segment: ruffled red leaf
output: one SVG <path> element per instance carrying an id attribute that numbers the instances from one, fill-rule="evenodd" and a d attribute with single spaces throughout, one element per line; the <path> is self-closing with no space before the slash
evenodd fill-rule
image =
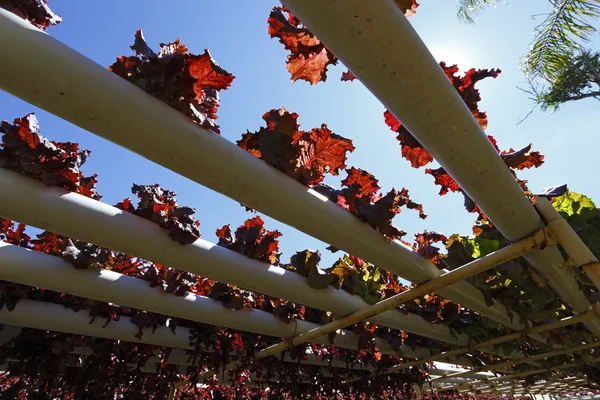
<path id="1" fill-rule="evenodd" d="M 271 110 L 262 116 L 268 126 L 254 133 L 246 132 L 237 143 L 240 147 L 266 162 L 270 165 L 305 185 L 312 186 L 322 182 L 325 174 L 338 175 L 340 169 L 345 169 L 346 153 L 355 150 L 351 140 L 342 137 L 334 133 L 324 124 L 319 128 L 315 128 L 308 132 L 300 130 L 297 121 L 298 115 L 282 108 L 278 110 Z"/>
<path id="2" fill-rule="evenodd" d="M 291 73 L 293 82 L 299 79 L 307 81 L 312 84 L 316 84 L 321 81 L 325 81 L 328 66 L 337 64 L 337 58 L 310 31 L 304 27 L 300 21 L 284 7 L 274 7 L 271 12 L 267 21 L 268 25 L 268 32 L 271 38 L 277 37 L 289 52 L 286 68 Z"/>
<path id="3" fill-rule="evenodd" d="M 315 84 L 326 80 L 327 66 L 337 64 L 337 59 L 334 54 L 285 7 L 274 7 L 267 20 L 269 37 L 273 38 L 277 37 L 289 52 L 286 68 L 292 74 L 292 82 L 300 79 Z M 406 16 L 414 15 L 419 4 L 414 0 L 395 0 L 398 6 Z M 353 81 L 356 77 L 350 71 L 342 73 L 341 81 Z"/>
<path id="4" fill-rule="evenodd" d="M 345 186 L 354 192 L 354 197 L 359 198 L 365 198 L 372 202 L 375 201 L 383 195 L 377 193 L 381 188 L 378 184 L 379 181 L 371 174 L 364 170 L 352 167 L 347 172 L 348 176 L 341 182 L 343 186 Z"/>
<path id="5" fill-rule="evenodd" d="M 423 205 L 419 203 L 417 203 L 410 199 L 408 190 L 404 188 L 399 192 L 400 198 L 400 205 L 405 206 L 409 209 L 418 211 L 420 219 L 426 219 L 428 215 L 424 214 Z"/>
<path id="6" fill-rule="evenodd" d="M 157 55 L 146 43 L 141 30 L 135 33 L 135 41 L 131 48 L 137 55 L 132 57 L 119 56 L 109 70 L 144 90 L 153 96 L 189 117 L 204 128 L 220 133 L 219 127 L 216 122 L 219 103 L 219 92 L 228 88 L 235 77 L 219 66 L 212 58 L 207 50 L 201 55 L 188 54 L 188 48 L 178 39 L 174 42 L 160 45 L 160 50 Z"/>
<path id="7" fill-rule="evenodd" d="M 22 118 L 16 118 L 11 124 L 4 120 L 0 125 L 0 133 L 2 133 L 2 147 L 0 151 L 0 166 L 39 180 L 50 186 L 56 186 L 79 193 L 97 200 L 102 197 L 96 192 L 97 174 L 90 177 L 84 177 L 80 169 L 91 152 L 87 150 L 80 150 L 78 144 L 67 142 L 62 143 L 50 141 L 41 135 L 38 122 L 35 114 L 31 113 Z"/>
<path id="8" fill-rule="evenodd" d="M 413 15 L 415 14 L 418 7 L 419 7 L 419 3 L 416 2 L 416 0 L 395 0 L 396 5 L 397 5 L 404 14 L 404 15 L 408 17 Z"/>
<path id="9" fill-rule="evenodd" d="M 536 168 L 541 166 L 544 162 L 544 156 L 537 151 L 532 151 L 532 144 L 529 145 L 515 152 L 512 148 L 508 151 L 500 153 L 502 158 L 508 167 L 519 170 L 528 169 L 534 167 Z"/>
<path id="10" fill-rule="evenodd" d="M 461 192 L 462 190 L 456 181 L 441 167 L 436 169 L 426 169 L 425 173 L 432 175 L 435 179 L 434 183 L 441 187 L 439 195 L 446 195 L 449 191 L 454 192 Z"/>
<path id="11" fill-rule="evenodd" d="M 187 67 L 191 76 L 196 80 L 193 87 L 196 94 L 200 98 L 204 96 L 204 90 L 208 89 L 217 90 L 217 91 L 226 89 L 230 87 L 232 82 L 235 77 L 219 66 L 212 58 L 208 50 L 205 50 L 205 53 L 199 56 L 190 55 L 187 61 Z"/>
<path id="12" fill-rule="evenodd" d="M 432 245 L 439 242 L 445 245 L 448 240 L 448 238 L 444 235 L 440 233 L 431 231 L 426 231 L 415 235 L 415 242 L 413 248 L 417 253 L 433 262 L 434 264 L 439 265 L 441 264 L 440 257 L 439 248 Z"/>
<path id="13" fill-rule="evenodd" d="M 356 77 L 350 70 L 347 71 L 342 73 L 341 77 L 341 81 L 353 81 L 357 78 Z"/>
<path id="14" fill-rule="evenodd" d="M 0 219 L 0 239 L 6 242 L 17 246 L 28 247 L 31 237 L 25 233 L 26 225 L 21 223 L 20 223 L 15 227 L 13 221 L 1 218 Z"/>
<path id="15" fill-rule="evenodd" d="M 475 88 L 475 84 L 484 78 L 491 77 L 495 78 L 502 72 L 498 69 L 485 70 L 479 70 L 471 69 L 462 76 L 458 76 L 458 69 L 457 65 L 447 66 L 444 62 L 440 62 L 440 66 L 443 70 L 450 81 L 459 93 L 465 103 L 469 108 L 483 129 L 487 129 L 487 117 L 485 112 L 481 112 L 478 108 L 478 103 L 481 99 L 479 91 Z M 385 123 L 389 126 L 391 130 L 397 133 L 397 139 L 400 143 L 401 147 L 402 156 L 410 162 L 413 168 L 419 168 L 428 164 L 433 161 L 433 157 L 422 146 L 398 120 L 393 116 L 389 110 L 385 110 L 384 115 Z"/>
<path id="16" fill-rule="evenodd" d="M 314 185 L 322 182 L 325 174 L 339 175 L 340 169 L 345 169 L 346 153 L 353 152 L 355 148 L 352 144 L 351 140 L 344 138 L 334 133 L 324 124 L 319 128 L 314 128 L 309 132 L 304 133 L 298 143 L 301 150 L 297 162 L 301 176 L 300 181 L 305 182 L 309 185 Z"/>
<path id="17" fill-rule="evenodd" d="M 448 78 L 457 90 L 465 103 L 471 111 L 484 131 L 487 127 L 488 122 L 486 113 L 479 110 L 478 107 L 478 103 L 481 99 L 479 90 L 475 88 L 475 84 L 481 80 L 489 77 L 496 78 L 501 73 L 501 69 L 477 69 L 473 68 L 469 70 L 462 76 L 457 76 L 458 68 L 456 65 L 448 66 L 443 61 L 439 64 L 446 74 Z"/>
<path id="18" fill-rule="evenodd" d="M 273 265 L 278 265 L 280 256 L 277 239 L 283 235 L 278 231 L 270 231 L 264 228 L 264 221 L 258 216 L 247 220 L 237 229 L 232 236 L 229 224 L 217 230 L 216 234 L 219 238 L 219 245 L 246 256 Z"/>
<path id="19" fill-rule="evenodd" d="M 169 237 L 183 245 L 190 244 L 196 241 L 200 236 L 200 232 L 198 228 L 201 223 L 191 216 L 195 213 L 195 209 L 188 207 L 182 207 L 177 204 L 175 193 L 169 190 L 162 189 L 158 184 L 150 185 L 140 185 L 134 184 L 131 190 L 139 199 L 138 207 L 133 206 L 128 198 L 117 204 L 117 207 L 135 214 L 156 223 L 164 229 L 169 230 Z"/>
<path id="20" fill-rule="evenodd" d="M 426 218 L 421 205 L 411 200 L 406 189 L 399 192 L 393 189 L 384 196 L 378 193 L 380 188 L 374 176 L 366 171 L 354 167 L 347 170 L 348 176 L 342 181 L 343 189 L 337 190 L 325 185 L 314 187 L 317 191 L 337 204 L 352 213 L 375 229 L 382 233 L 389 240 L 394 240 L 406 234 L 391 225 L 393 217 L 398 214 L 402 206 L 419 211 L 420 218 Z"/>
<path id="21" fill-rule="evenodd" d="M 419 168 L 428 164 L 433 161 L 432 155 L 424 148 L 421 145 L 410 133 L 393 115 L 388 109 L 384 113 L 385 122 L 390 128 L 392 130 L 398 134 L 396 138 L 400 143 L 402 156 L 410 162 L 413 168 Z"/>
<path id="22" fill-rule="evenodd" d="M 62 22 L 62 18 L 50 9 L 46 0 L 0 0 L 0 7 L 9 11 L 28 21 L 33 25 L 40 29 L 45 30 L 50 26 L 54 26 Z"/>

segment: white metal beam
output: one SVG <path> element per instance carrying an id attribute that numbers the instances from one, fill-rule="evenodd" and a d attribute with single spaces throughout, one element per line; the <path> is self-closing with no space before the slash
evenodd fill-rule
<path id="1" fill-rule="evenodd" d="M 189 293 L 182 297 L 167 293 L 157 288 L 150 287 L 149 282 L 107 270 L 94 268 L 79 270 L 60 258 L 13 245 L 0 241 L 0 279 L 31 286 L 40 286 L 46 289 L 101 301 L 108 302 L 208 324 L 281 338 L 287 338 L 315 329 L 320 325 L 301 320 L 285 323 L 271 313 L 254 309 L 244 310 L 234 310 L 226 308 L 220 301 Z M 348 349 L 358 349 L 359 339 L 357 335 L 347 330 L 340 330 L 335 339 L 335 346 Z M 407 347 L 400 350 L 407 357 L 417 357 L 430 354 L 430 350 L 425 348 L 417 349 Z M 395 355 L 399 353 L 384 339 L 377 338 L 377 346 L 382 353 Z M 328 339 L 325 337 L 316 339 L 316 343 L 329 345 Z"/>

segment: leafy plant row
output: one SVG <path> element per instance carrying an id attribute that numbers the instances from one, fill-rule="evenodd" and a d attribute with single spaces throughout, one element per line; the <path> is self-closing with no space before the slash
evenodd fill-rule
<path id="1" fill-rule="evenodd" d="M 324 323 L 334 318 L 331 314 L 278 299 L 256 294 L 222 282 L 217 282 L 180 271 L 49 232 L 38 234 L 36 239 L 31 239 L 26 232 L 26 226 L 1 219 L 1 238 L 6 242 L 63 258 L 78 268 L 104 268 L 149 281 L 150 285 L 176 295 L 184 295 L 189 292 L 213 298 L 234 309 L 255 308 L 270 312 L 287 322 L 298 318 L 317 323 Z M 7 282 L 0 282 L 1 305 L 13 310 L 21 297 L 56 303 L 77 311 L 87 310 L 91 318 L 106 318 L 107 323 L 126 315 L 139 329 L 139 338 L 145 329 L 168 324 L 173 329 L 178 326 L 190 327 L 198 332 L 199 338 L 193 338 L 198 348 L 216 353 L 201 366 L 217 367 L 227 362 L 234 342 L 238 352 L 255 351 L 272 343 L 273 339 L 266 339 L 256 335 L 204 327 L 194 323 L 143 311 Z M 89 151 L 80 151 L 76 145 L 51 142 L 41 135 L 34 115 L 30 114 L 25 118 L 16 119 L 13 124 L 2 123 L 3 142 L 2 155 L 9 155 L 13 162 L 2 165 L 25 175 L 98 199 L 101 197 L 94 188 L 82 185 L 83 179 L 63 181 L 62 176 L 79 176 L 85 158 L 76 158 L 77 153 L 88 155 Z M 297 254 L 283 267 L 306 276 L 311 286 L 318 289 L 333 285 L 374 302 L 405 289 L 393 275 L 380 273 L 378 269 L 355 257 L 343 257 L 327 273 L 318 267 L 319 253 L 306 250 Z M 169 236 L 183 245 L 192 243 L 200 236 L 199 223 L 192 216 L 194 209 L 177 205 L 174 193 L 154 185 L 133 185 L 132 192 L 139 198 L 136 205 L 129 197 L 118 203 L 117 207 L 152 221 L 168 231 Z M 351 328 L 361 335 L 361 350 L 356 353 L 327 346 L 312 346 L 312 351 L 323 357 L 339 358 L 363 364 L 386 365 L 397 358 L 381 355 L 375 347 L 374 337 L 382 334 L 395 345 L 434 346 L 429 340 L 372 324 L 364 323 Z M 265 230 L 263 221 L 258 216 L 247 221 L 234 232 L 227 225 L 217 231 L 219 245 L 269 264 L 280 265 L 277 239 L 281 233 Z M 430 313 L 436 308 L 436 296 L 420 303 L 415 303 L 410 311 L 425 310 Z M 306 347 L 302 346 L 291 351 L 301 360 L 306 355 Z M 439 321 L 448 308 L 430 314 L 429 319 Z M 23 364 L 19 363 L 9 373 L 23 377 Z M 52 166 L 54 180 L 45 179 L 47 167 Z M 79 159 L 75 175 L 70 160 L 74 158 Z M 87 379 L 95 380 L 98 374 L 91 369 Z M 87 381 L 89 391 L 94 392 L 95 382 Z M 49 157 L 48 147 L 60 156 Z M 42 361 L 38 357 L 28 365 L 37 365 Z M 36 165 L 37 174 L 31 174 L 31 165 Z M 27 359 L 12 352 L 12 357 L 23 360 Z"/>
<path id="2" fill-rule="evenodd" d="M 273 313 L 286 322 L 299 318 L 318 323 L 325 323 L 332 318 L 331 314 L 278 299 L 263 296 L 220 282 L 216 282 L 95 246 L 47 232 L 41 234 L 33 241 L 25 233 L 26 228 L 22 223 L 16 226 L 10 221 L 2 220 L 2 239 L 10 243 L 62 257 L 78 268 L 101 267 L 149 281 L 149 285 L 159 287 L 167 292 L 182 295 L 189 292 L 214 298 L 235 309 L 256 308 Z M 312 288 L 322 288 L 331 285 L 358 295 L 372 303 L 405 290 L 394 275 L 384 272 L 354 256 L 344 256 L 326 272 L 318 267 L 320 256 L 318 252 L 305 250 L 292 257 L 289 264 L 280 264 L 277 238 L 281 236 L 279 232 L 265 230 L 263 221 L 257 216 L 247 221 L 233 232 L 228 225 L 218 230 L 219 245 L 258 260 L 283 267 L 307 277 Z M 172 238 L 183 244 L 191 243 L 199 237 L 198 222 L 192 218 L 193 208 L 178 206 L 174 193 L 154 185 L 148 186 L 134 185 L 131 191 L 139 197 L 137 206 L 128 198 L 116 205 L 124 210 L 153 221 L 167 230 Z M 129 316 L 142 332 L 143 328 L 166 324 L 166 317 L 98 302 L 88 305 L 89 300 L 9 283 L 3 281 L 2 304 L 12 308 L 20 298 L 25 297 L 54 302 L 76 309 L 89 308 L 91 318 L 104 317 L 109 322 L 122 316 Z M 500 246 L 499 240 L 465 242 L 464 238 L 452 237 L 450 241 L 443 235 L 427 232 L 417 236 L 415 251 L 450 268 L 484 255 Z M 445 323 L 460 331 L 466 331 L 480 341 L 489 337 L 491 332 L 477 315 L 449 301 L 432 294 L 402 307 L 406 312 L 413 312 L 432 322 Z M 367 323 L 352 328 L 361 335 L 363 351 L 346 357 L 355 357 L 362 362 L 379 364 L 383 357 L 374 346 L 375 335 L 385 337 L 394 345 L 437 346 L 427 339 Z M 250 346 L 261 341 L 256 335 L 221 331 L 219 335 L 236 339 L 240 350 L 245 348 L 241 335 L 250 335 Z M 26 119 L 17 119 L 13 125 L 3 123 L 5 137 L 16 138 L 11 133 L 18 127 L 22 128 L 30 125 L 17 124 Z M 216 343 L 224 341 L 213 333 L 210 341 L 203 341 L 202 349 L 217 348 Z M 432 245 L 437 242 L 448 243 L 448 254 L 442 254 Z M 225 364 L 231 347 L 224 346 L 228 351 L 216 352 L 222 357 L 216 365 Z M 181 326 L 197 326 L 189 321 L 170 321 L 170 327 Z M 331 355 L 333 350 L 324 351 L 313 345 L 314 353 Z M 305 348 L 296 348 L 298 358 L 305 354 Z M 41 146 L 48 141 L 40 135 L 36 133 Z M 23 143 L 30 139 L 31 135 L 18 136 Z M 35 116 L 29 115 L 26 121 L 33 122 Z M 458 242 L 463 246 L 459 249 L 455 248 Z M 333 352 L 338 358 L 340 349 Z"/>

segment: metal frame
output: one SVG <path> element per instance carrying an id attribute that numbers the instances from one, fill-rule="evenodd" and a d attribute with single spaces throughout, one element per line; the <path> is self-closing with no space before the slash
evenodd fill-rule
<path id="1" fill-rule="evenodd" d="M 0 88 L 100 136 L 129 149 L 176 172 L 326 242 L 383 267 L 419 285 L 369 307 L 362 299 L 338 290 L 311 290 L 303 277 L 264 265 L 201 240 L 190 246 L 177 247 L 152 223 L 82 196 L 43 185 L 8 171 L 0 170 L 0 215 L 19 221 L 237 285 L 345 315 L 338 320 L 321 326 L 297 320 L 292 327 L 275 323 L 273 315 L 256 311 L 251 314 L 265 323 L 253 328 L 250 319 L 199 296 L 164 299 L 148 290 L 143 281 L 103 271 L 99 275 L 67 272 L 63 260 L 1 244 L 0 278 L 48 288 L 206 322 L 287 338 L 256 354 L 257 361 L 303 343 L 318 341 L 326 335 L 365 319 L 462 347 L 442 354 L 409 354 L 420 359 L 392 368 L 389 372 L 479 349 L 527 336 L 543 340 L 539 333 L 580 322 L 600 337 L 600 322 L 575 281 L 561 265 L 564 261 L 556 245 L 560 244 L 575 264 L 581 267 L 600 289 L 600 263 L 545 198 L 531 206 L 500 158 L 415 31 L 391 0 L 282 0 L 402 122 L 474 200 L 512 244 L 450 272 L 442 270 L 398 241 L 390 243 L 357 218 L 218 136 L 203 130 L 182 115 L 8 12 L 0 8 L 0 50 L 12 56 L 0 63 Z M 464 279 L 523 255 L 547 280 L 558 296 L 580 315 L 541 326 L 514 321 L 500 302 L 488 307 L 481 293 Z M 394 308 L 433 291 L 518 332 L 472 345 L 466 335 L 453 336 L 447 327 L 431 324 L 416 315 L 405 315 Z M 22 299 L 13 313 L 0 309 L 0 323 L 77 333 L 122 340 L 138 330 L 124 318 L 100 330 L 92 324 L 86 329 L 80 325 L 82 315 L 70 314 L 56 305 Z M 433 380 L 438 383 L 482 371 L 494 370 L 600 346 L 600 340 L 585 344 L 444 376 Z M 175 335 L 158 329 L 157 333 L 143 335 L 147 343 L 186 349 L 185 327 Z M 357 340 L 351 332 L 343 331 L 338 346 L 351 348 Z M 68 283 L 85 277 L 87 284 L 78 289 Z M 101 287 L 120 287 L 109 297 Z M 173 386 L 170 398 L 187 381 Z M 135 291 L 140 297 L 128 296 L 124 289 Z M 92 222 L 93 229 L 78 224 L 82 221 Z M 200 376 L 205 378 L 215 373 L 211 369 Z M 463 389 L 463 385 L 435 390 Z M 448 132 L 460 132 L 460 141 Z M 514 374 L 502 378 L 510 379 L 526 375 Z M 224 267 L 215 273 L 214 263 Z M 235 361 L 226 368 L 238 367 Z"/>

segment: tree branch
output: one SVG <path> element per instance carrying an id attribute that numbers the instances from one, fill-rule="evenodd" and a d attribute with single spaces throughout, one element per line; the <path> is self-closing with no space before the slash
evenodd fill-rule
<path id="1" fill-rule="evenodd" d="M 594 80 L 596 84 L 600 86 L 600 74 L 594 67 L 585 50 L 581 49 L 582 55 L 585 62 L 588 67 L 594 76 Z"/>
<path id="2" fill-rule="evenodd" d="M 600 98 L 600 91 L 594 91 L 596 92 L 591 92 L 578 95 L 571 96 L 566 100 L 564 101 L 571 101 L 578 100 L 591 97 L 598 98 Z"/>

